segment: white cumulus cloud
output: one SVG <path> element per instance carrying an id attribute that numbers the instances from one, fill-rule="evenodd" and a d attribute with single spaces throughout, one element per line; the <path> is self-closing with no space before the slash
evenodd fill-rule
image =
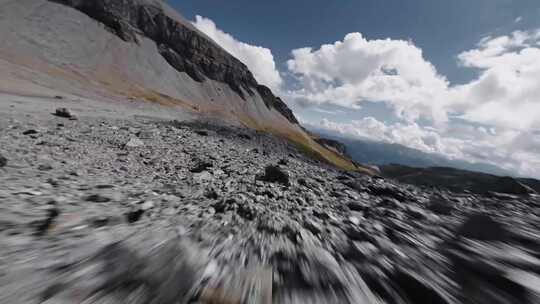
<path id="1" fill-rule="evenodd" d="M 540 169 L 540 132 L 523 132 L 505 129 L 497 130 L 493 128 L 477 127 L 467 124 L 454 124 L 443 130 L 430 127 L 421 126 L 415 123 L 394 123 L 390 124 L 379 121 L 372 117 L 364 117 L 364 118 L 347 122 L 337 122 L 325 119 L 318 123 L 317 127 L 338 133 L 347 137 L 366 139 L 399 144 L 425 152 L 439 154 L 451 159 L 462 159 L 472 162 L 488 163 L 515 172 L 519 175 L 540 178 L 539 167 Z"/>
<path id="2" fill-rule="evenodd" d="M 359 33 L 348 34 L 342 41 L 322 46 L 318 49 L 306 48 L 294 50 L 287 66 L 301 84 L 300 88 L 289 93 L 304 105 L 334 104 L 342 107 L 359 108 L 363 102 L 383 102 L 393 109 L 400 122 L 390 124 L 369 118 L 343 123 L 325 120 L 320 124 L 328 129 L 344 134 L 400 144 L 427 152 L 439 153 L 448 157 L 491 163 L 518 172 L 523 175 L 539 177 L 540 161 L 540 30 L 517 31 L 507 35 L 483 38 L 474 48 L 457 55 L 457 63 L 463 68 L 476 70 L 479 76 L 466 84 L 453 85 L 442 75 L 438 73 L 433 65 L 423 57 L 422 50 L 410 42 L 401 40 L 368 40 Z"/>
<path id="3" fill-rule="evenodd" d="M 467 84 L 452 88 L 452 96 L 461 103 L 462 118 L 471 121 L 522 130 L 529 130 L 533 128 L 540 128 L 540 31 L 532 31 L 528 32 L 516 31 L 510 35 L 483 39 L 475 49 L 462 53 L 458 57 L 462 65 L 477 69 L 481 71 L 479 78 Z"/>
<path id="4" fill-rule="evenodd" d="M 423 57 L 422 50 L 409 41 L 388 39 L 380 40 L 368 40 L 359 33 L 348 34 L 342 41 L 322 46 L 318 49 L 306 48 L 292 50 L 292 58 L 288 63 L 289 70 L 294 73 L 302 85 L 300 89 L 291 91 L 290 95 L 302 104 L 334 104 L 344 107 L 357 108 L 364 102 L 383 102 L 389 105 L 399 117 L 410 123 L 424 118 L 438 125 L 446 123 L 452 115 L 472 122 L 525 130 L 540 127 L 540 44 L 540 31 L 517 31 L 508 36 L 490 37 L 483 38 L 475 49 L 459 54 L 458 61 L 465 68 L 472 68 L 479 71 L 479 77 L 469 83 L 462 85 L 451 85 L 444 76 L 439 74 L 433 65 Z"/>
<path id="5" fill-rule="evenodd" d="M 372 117 L 364 117 L 364 118 L 344 123 L 331 121 L 327 119 L 323 119 L 318 126 L 324 129 L 336 132 L 349 137 L 368 139 L 375 141 L 379 141 L 399 144 L 425 152 L 443 154 L 449 157 L 462 157 L 461 151 L 452 145 L 442 142 L 447 139 L 441 137 L 434 129 L 422 127 L 415 123 L 399 123 L 387 124 Z"/>
<path id="6" fill-rule="evenodd" d="M 362 108 L 364 102 L 383 102 L 392 110 L 398 119 L 396 123 L 388 123 L 369 117 L 344 123 L 324 119 L 319 126 L 347 135 L 400 144 L 426 152 L 438 153 L 448 157 L 491 163 L 518 172 L 523 175 L 539 177 L 540 156 L 540 30 L 514 32 L 508 35 L 485 37 L 472 49 L 457 55 L 457 62 L 463 69 L 475 69 L 479 76 L 468 83 L 453 86 L 423 55 L 422 50 L 410 41 L 387 39 L 368 40 L 360 33 L 347 34 L 343 40 L 313 48 L 301 48 L 292 51 L 292 57 L 287 63 L 288 69 L 299 82 L 295 89 L 282 92 L 283 81 L 269 49 L 244 43 L 219 29 L 212 20 L 197 15 L 194 25 L 230 53 L 248 66 L 258 81 L 296 101 L 298 105 L 315 106 L 315 111 L 331 115 L 338 119 L 339 114 L 330 107 L 317 107 L 323 104 L 358 109 Z"/>
<path id="7" fill-rule="evenodd" d="M 231 35 L 218 28 L 212 20 L 196 15 L 196 19 L 193 23 L 196 28 L 204 33 L 224 49 L 242 62 L 249 68 L 258 82 L 267 86 L 274 90 L 278 91 L 283 82 L 279 72 L 276 67 L 273 55 L 270 49 L 259 46 L 251 45 L 240 41 L 236 39 Z"/>
<path id="8" fill-rule="evenodd" d="M 316 50 L 309 48 L 296 49 L 292 51 L 293 58 L 287 62 L 289 70 L 296 75 L 302 84 L 302 88 L 290 93 L 295 98 L 317 104 L 329 103 L 354 108 L 365 101 L 385 102 L 391 106 L 399 116 L 409 121 L 413 121 L 421 117 L 426 117 L 435 121 L 447 121 L 447 114 L 444 110 L 445 99 L 440 98 L 441 92 L 446 92 L 449 82 L 442 76 L 438 74 L 434 66 L 423 58 L 422 50 L 408 41 L 387 39 L 383 40 L 369 40 L 363 37 L 361 33 L 350 33 L 343 40 L 323 46 Z"/>

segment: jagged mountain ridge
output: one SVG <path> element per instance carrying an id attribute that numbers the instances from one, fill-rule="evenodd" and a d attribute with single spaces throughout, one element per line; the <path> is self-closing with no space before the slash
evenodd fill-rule
<path id="1" fill-rule="evenodd" d="M 109 0 L 87 1 L 61 0 L 0 0 L 0 36 L 6 39 L 0 47 L 0 91 L 21 94 L 53 97 L 60 92 L 99 100 L 124 101 L 146 101 L 183 109 L 191 113 L 207 115 L 289 139 L 311 155 L 345 169 L 358 169 L 351 161 L 317 143 L 298 123 L 297 119 L 287 105 L 268 88 L 258 83 L 245 65 L 228 53 L 162 1 L 150 0 Z"/>
<path id="2" fill-rule="evenodd" d="M 189 23 L 160 1 L 144 0 L 128 0 L 122 1 L 100 0 L 91 1 L 69 0 L 48 0 L 72 7 L 84 13 L 90 17 L 102 23 L 113 33 L 126 42 L 139 43 L 138 35 L 142 35 L 154 41 L 158 47 L 159 52 L 168 63 L 178 71 L 186 73 L 194 80 L 202 83 L 206 78 L 225 83 L 235 92 L 243 98 L 245 93 L 254 96 L 254 90 L 260 93 L 267 107 L 276 109 L 291 122 L 297 124 L 297 120 L 282 100 L 274 96 L 270 90 L 257 82 L 250 71 L 244 64 L 224 50 L 203 34 L 198 31 Z"/>
<path id="3" fill-rule="evenodd" d="M 267 107 L 276 109 L 291 122 L 297 124 L 298 122 L 291 110 L 265 86 L 258 84 L 250 71 L 244 64 L 221 48 L 179 16 L 172 17 L 164 10 L 162 2 L 143 0 L 112 1 L 108 0 L 82 1 L 78 0 L 51 0 L 77 9 L 94 19 L 104 24 L 114 33 L 126 42 L 139 43 L 138 33 L 154 41 L 158 47 L 160 53 L 168 63 L 178 71 L 186 73 L 195 81 L 202 82 L 207 78 L 228 84 L 231 89 L 242 97 L 246 92 L 253 97 L 255 89 L 261 95 Z"/>

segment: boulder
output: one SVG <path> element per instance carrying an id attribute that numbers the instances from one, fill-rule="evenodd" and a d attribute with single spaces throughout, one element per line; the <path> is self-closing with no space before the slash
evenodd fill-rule
<path id="1" fill-rule="evenodd" d="M 427 208 L 431 211 L 437 214 L 444 215 L 450 215 L 455 208 L 454 207 L 452 203 L 448 201 L 444 201 L 439 199 L 435 200 L 431 200 Z"/>
<path id="2" fill-rule="evenodd" d="M 0 156 L 0 168 L 4 167 L 6 166 L 8 162 L 7 158 L 6 158 L 1 155 Z"/>
<path id="3" fill-rule="evenodd" d="M 278 183 L 283 185 L 288 186 L 290 185 L 289 176 L 290 175 L 278 166 L 276 166 L 270 165 L 265 168 L 265 172 L 263 176 L 262 175 L 261 180 L 272 183 Z"/>
<path id="4" fill-rule="evenodd" d="M 36 130 L 34 129 L 30 129 L 25 131 L 21 134 L 26 135 L 34 135 L 40 133 Z"/>
<path id="5" fill-rule="evenodd" d="M 200 173 L 204 171 L 207 171 L 208 169 L 213 167 L 213 164 L 209 162 L 201 161 L 199 161 L 194 167 L 190 169 L 190 172 L 195 173 Z"/>
<path id="6" fill-rule="evenodd" d="M 500 223 L 495 220 L 487 214 L 477 213 L 479 214 L 475 214 L 469 215 L 465 221 L 458 230 L 458 236 L 482 241 L 504 241 L 507 237 L 509 233 L 505 227 Z"/>
<path id="7" fill-rule="evenodd" d="M 58 117 L 65 118 L 72 120 L 76 120 L 78 118 L 72 113 L 71 113 L 69 109 L 65 108 L 57 108 L 56 111 L 52 114 Z"/>
<path id="8" fill-rule="evenodd" d="M 135 148 L 144 146 L 144 142 L 138 138 L 134 138 L 136 137 L 132 138 L 125 144 L 126 149 L 127 148 Z"/>

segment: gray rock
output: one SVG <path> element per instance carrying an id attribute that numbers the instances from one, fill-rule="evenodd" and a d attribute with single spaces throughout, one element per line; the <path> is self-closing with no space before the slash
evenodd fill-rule
<path id="1" fill-rule="evenodd" d="M 101 203 L 105 203 L 110 201 L 112 200 L 108 197 L 100 194 L 93 194 L 85 197 L 85 201 L 90 202 Z"/>
<path id="2" fill-rule="evenodd" d="M 189 170 L 193 173 L 200 173 L 204 171 L 207 171 L 208 169 L 213 167 L 213 165 L 211 162 L 199 161 L 194 167 Z"/>
<path id="3" fill-rule="evenodd" d="M 316 235 L 320 234 L 322 232 L 322 228 L 320 224 L 319 224 L 313 220 L 309 219 L 305 219 L 304 222 L 304 227 Z"/>
<path id="4" fill-rule="evenodd" d="M 48 171 L 53 169 L 53 167 L 49 164 L 41 164 L 38 166 L 38 170 L 43 171 Z"/>
<path id="5" fill-rule="evenodd" d="M 43 220 L 36 223 L 36 229 L 34 233 L 37 236 L 42 236 L 46 234 L 53 225 L 53 224 L 56 219 L 60 214 L 60 210 L 56 207 L 56 202 L 53 201 L 48 203 L 49 204 L 49 208 L 47 208 L 47 217 Z"/>
<path id="6" fill-rule="evenodd" d="M 173 208 L 167 208 L 163 210 L 162 213 L 167 216 L 171 216 L 175 214 L 176 214 L 176 210 Z"/>
<path id="7" fill-rule="evenodd" d="M 54 113 L 54 115 L 58 117 L 65 118 L 72 120 L 77 120 L 77 118 L 69 109 L 65 108 L 57 108 Z"/>
<path id="8" fill-rule="evenodd" d="M 39 131 L 38 131 L 34 129 L 30 129 L 25 131 L 21 134 L 26 135 L 32 135 L 39 134 Z"/>
<path id="9" fill-rule="evenodd" d="M 143 210 L 139 208 L 134 210 L 133 210 L 126 213 L 125 216 L 127 222 L 132 224 L 140 220 L 144 213 L 144 210 Z"/>
<path id="10" fill-rule="evenodd" d="M 1 168 L 6 166 L 8 162 L 7 158 L 3 157 L 5 156 L 0 155 L 0 168 Z"/>
<path id="11" fill-rule="evenodd" d="M 152 139 L 160 134 L 158 130 L 144 130 L 142 131 L 137 132 L 136 136 L 141 139 Z"/>
<path id="12" fill-rule="evenodd" d="M 213 180 L 214 178 L 212 174 L 206 171 L 203 172 L 194 174 L 193 175 L 193 179 L 198 182 L 208 182 Z"/>
<path id="13" fill-rule="evenodd" d="M 135 138 L 131 138 L 125 145 L 125 147 L 130 148 L 136 148 L 141 147 L 145 145 L 143 141 L 139 139 L 134 137 Z"/>
<path id="14" fill-rule="evenodd" d="M 428 208 L 430 210 L 435 213 L 443 215 L 450 215 L 454 209 L 453 203 L 448 201 L 444 201 L 440 199 L 434 199 L 429 203 Z"/>
<path id="15" fill-rule="evenodd" d="M 265 169 L 264 175 L 260 179 L 267 182 L 275 183 L 279 183 L 283 185 L 288 186 L 290 185 L 289 176 L 290 175 L 278 166 L 269 165 Z"/>
<path id="16" fill-rule="evenodd" d="M 348 219 L 350 223 L 354 224 L 355 225 L 359 225 L 360 223 L 360 222 L 359 218 L 354 216 L 350 216 Z"/>
<path id="17" fill-rule="evenodd" d="M 509 235 L 508 231 L 504 225 L 496 221 L 489 215 L 480 213 L 476 213 L 468 216 L 465 221 L 459 229 L 457 233 L 459 236 L 477 240 L 488 241 L 505 241 Z"/>
<path id="18" fill-rule="evenodd" d="M 151 209 L 155 207 L 155 205 L 153 201 L 144 201 L 141 205 L 141 210 L 146 211 Z"/>

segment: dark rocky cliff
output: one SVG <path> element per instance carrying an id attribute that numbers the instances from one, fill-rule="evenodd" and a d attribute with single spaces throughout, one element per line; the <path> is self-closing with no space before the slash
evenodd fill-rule
<path id="1" fill-rule="evenodd" d="M 274 108 L 279 112 L 292 123 L 297 124 L 299 123 L 297 119 L 294 115 L 291 109 L 283 102 L 281 98 L 275 96 L 271 90 L 267 87 L 263 85 L 258 85 L 257 90 L 259 94 L 262 98 L 268 108 Z"/>
<path id="2" fill-rule="evenodd" d="M 269 89 L 258 84 L 252 74 L 246 66 L 188 23 L 167 13 L 160 2 L 149 0 L 48 0 L 73 7 L 105 25 L 109 30 L 126 42 L 138 43 L 138 35 L 144 36 L 154 41 L 157 45 L 160 53 L 169 64 L 180 72 L 184 72 L 197 82 L 204 82 L 207 78 L 226 84 L 241 97 L 245 98 L 245 94 L 254 95 L 257 91 L 264 100 L 265 105 L 278 111 L 292 123 L 297 124 L 297 120 L 292 112 L 281 99 L 277 98 Z"/>

